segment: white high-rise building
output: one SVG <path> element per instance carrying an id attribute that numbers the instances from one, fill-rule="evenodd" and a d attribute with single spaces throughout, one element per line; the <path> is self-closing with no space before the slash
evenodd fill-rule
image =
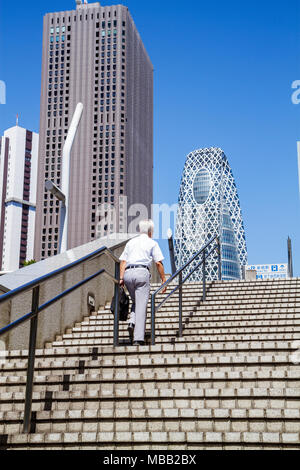
<path id="1" fill-rule="evenodd" d="M 17 126 L 4 131 L 4 135 L 0 140 L 0 267 L 2 271 L 13 271 L 18 269 L 23 266 L 24 261 L 33 259 L 36 203 L 37 170 L 38 156 L 38 144 L 39 138 L 38 134 Z"/>

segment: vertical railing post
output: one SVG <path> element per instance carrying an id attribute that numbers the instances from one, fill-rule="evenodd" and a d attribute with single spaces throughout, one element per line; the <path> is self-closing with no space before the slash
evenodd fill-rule
<path id="1" fill-rule="evenodd" d="M 39 296 L 39 285 L 33 289 L 32 294 L 32 312 L 34 315 L 30 322 L 30 332 L 29 345 L 28 358 L 27 375 L 27 379 L 25 397 L 25 406 L 24 413 L 23 432 L 25 433 L 29 433 L 31 428 L 32 402 L 34 375 L 35 354 L 36 350 L 36 343 L 38 320 Z"/>
<path id="2" fill-rule="evenodd" d="M 217 244 L 218 262 L 218 280 L 221 281 L 222 279 L 222 273 L 221 256 L 221 247 L 220 238 L 217 239 Z"/>
<path id="3" fill-rule="evenodd" d="M 202 260 L 202 268 L 203 286 L 203 303 L 206 299 L 206 261 L 205 250 L 203 251 Z"/>
<path id="4" fill-rule="evenodd" d="M 115 279 L 118 281 L 115 283 L 114 294 L 114 347 L 120 346 L 119 345 L 119 294 L 120 288 L 119 284 L 120 276 L 120 264 L 116 262 L 115 265 Z"/>
<path id="5" fill-rule="evenodd" d="M 182 319 L 182 272 L 180 272 L 179 277 L 179 337 L 182 337 L 183 332 Z"/>
<path id="6" fill-rule="evenodd" d="M 151 296 L 151 344 L 154 345 L 155 345 L 155 296 L 154 292 Z"/>

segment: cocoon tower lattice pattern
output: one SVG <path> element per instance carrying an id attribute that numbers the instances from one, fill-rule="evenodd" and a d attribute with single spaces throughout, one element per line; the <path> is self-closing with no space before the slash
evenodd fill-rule
<path id="1" fill-rule="evenodd" d="M 180 187 L 176 224 L 175 239 L 175 260 L 177 268 L 181 267 L 215 235 L 219 235 L 221 242 L 221 254 L 222 280 L 242 279 L 242 266 L 247 265 L 247 254 L 245 233 L 240 204 L 234 177 L 226 156 L 220 148 L 206 148 L 194 151 L 187 156 Z M 207 280 L 218 280 L 218 257 L 216 252 L 206 260 L 206 270 Z M 202 269 L 198 269 L 190 278 L 191 281 L 202 281 Z M 194 266 L 200 261 L 196 259 Z"/>

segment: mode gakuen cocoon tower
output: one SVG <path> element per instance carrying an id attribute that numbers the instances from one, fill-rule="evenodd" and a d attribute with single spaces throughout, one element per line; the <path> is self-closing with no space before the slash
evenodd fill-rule
<path id="1" fill-rule="evenodd" d="M 204 148 L 190 153 L 187 157 L 182 177 L 179 196 L 175 238 L 175 260 L 177 268 L 182 266 L 215 235 L 219 235 L 221 243 L 221 264 L 223 280 L 237 280 L 242 278 L 242 266 L 247 265 L 247 254 L 245 233 L 239 199 L 233 174 L 226 156 L 220 148 Z M 208 258 L 206 266 L 207 280 L 218 280 L 218 256 L 216 252 Z M 190 278 L 191 282 L 202 280 L 202 269 L 198 269 Z"/>

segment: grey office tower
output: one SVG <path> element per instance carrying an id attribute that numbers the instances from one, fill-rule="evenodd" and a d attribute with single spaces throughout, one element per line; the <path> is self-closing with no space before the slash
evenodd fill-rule
<path id="1" fill-rule="evenodd" d="M 103 7 L 98 3 L 82 3 L 78 0 L 76 10 L 45 14 L 44 18 L 39 153 L 37 203 L 34 258 L 38 260 L 57 254 L 59 250 L 59 238 L 60 210 L 59 201 L 45 190 L 45 180 L 51 180 L 59 187 L 61 183 L 62 156 L 64 143 L 72 117 L 78 102 L 83 103 L 84 110 L 71 153 L 68 227 L 68 249 L 96 239 L 99 220 L 99 205 L 110 204 L 115 208 L 117 224 L 115 231 L 127 231 L 125 208 L 120 206 L 119 199 L 127 198 L 127 207 L 137 204 L 144 204 L 150 215 L 153 193 L 153 67 L 127 7 L 120 5 Z M 104 234 L 109 233 L 110 227 L 104 226 Z"/>

